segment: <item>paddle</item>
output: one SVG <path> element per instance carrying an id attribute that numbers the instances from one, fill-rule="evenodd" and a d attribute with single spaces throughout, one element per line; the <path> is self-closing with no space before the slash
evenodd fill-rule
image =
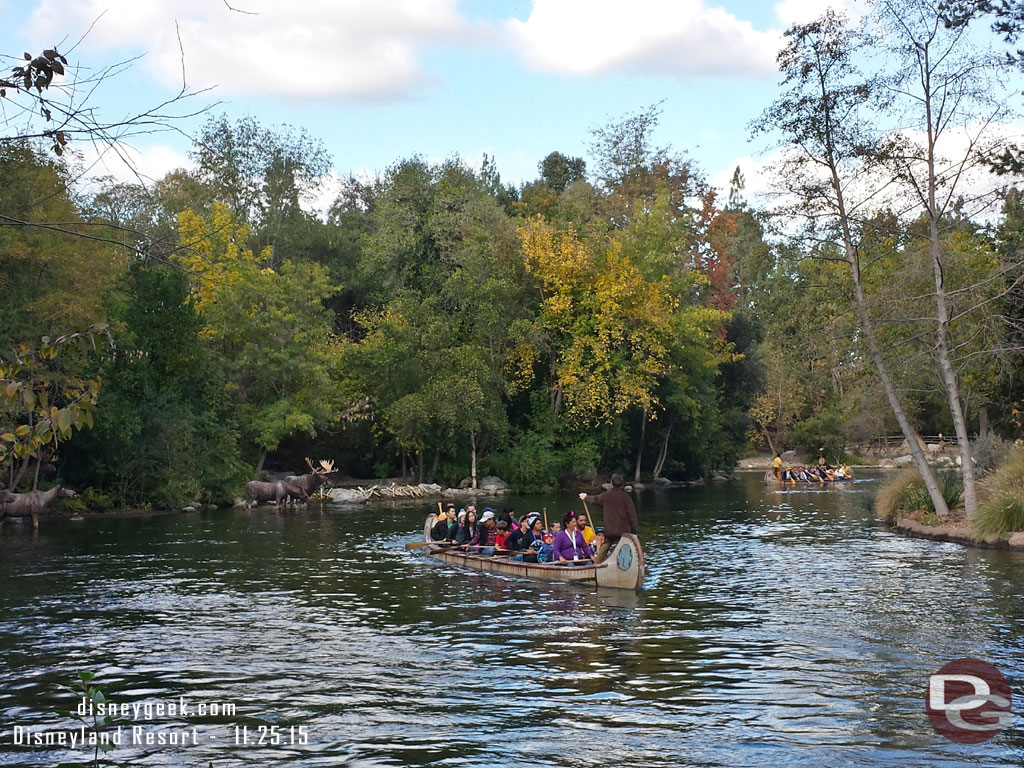
<path id="1" fill-rule="evenodd" d="M 429 541 L 415 541 L 405 544 L 405 550 L 410 551 L 430 546 L 439 546 L 449 548 L 460 546 L 449 542 Z"/>
<path id="2" fill-rule="evenodd" d="M 588 506 L 585 500 L 581 499 L 585 511 L 587 515 L 587 519 L 590 526 L 596 530 L 597 526 L 597 522 L 593 517 L 589 510 Z"/>

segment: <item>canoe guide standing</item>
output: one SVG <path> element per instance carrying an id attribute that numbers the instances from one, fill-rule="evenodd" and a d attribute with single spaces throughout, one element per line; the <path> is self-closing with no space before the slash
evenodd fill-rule
<path id="1" fill-rule="evenodd" d="M 624 489 L 624 477 L 616 472 L 611 478 L 612 488 L 598 495 L 589 495 L 583 491 L 578 496 L 584 503 L 600 505 L 604 511 L 604 522 L 603 529 L 605 541 L 599 546 L 595 556 L 595 562 L 603 562 L 609 550 L 615 546 L 623 534 L 637 534 L 637 512 L 632 498 Z"/>

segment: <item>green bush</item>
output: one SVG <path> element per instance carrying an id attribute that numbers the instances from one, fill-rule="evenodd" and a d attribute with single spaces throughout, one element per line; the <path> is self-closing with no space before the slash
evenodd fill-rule
<path id="1" fill-rule="evenodd" d="M 65 500 L 63 506 L 64 511 L 80 514 L 84 512 L 97 513 L 109 513 L 115 509 L 115 503 L 113 497 L 96 489 L 90 487 L 85 489 L 74 497 Z"/>
<path id="2" fill-rule="evenodd" d="M 982 535 L 1001 535 L 1024 530 L 1024 448 L 1014 448 L 1006 460 L 986 481 L 984 487 L 985 500 L 979 507 L 974 525 L 976 532 Z"/>
<path id="3" fill-rule="evenodd" d="M 980 473 L 985 474 L 992 471 L 1004 463 L 1008 458 L 1013 447 L 1011 442 L 1005 440 L 993 432 L 989 432 L 986 436 L 978 438 L 972 445 L 972 456 Z"/>
<path id="4" fill-rule="evenodd" d="M 527 432 L 522 435 L 511 448 L 499 454 L 492 454 L 485 463 L 486 472 L 500 475 L 516 491 L 532 492 L 545 490 L 555 487 L 564 468 L 564 458 L 561 451 L 557 450 L 551 437 L 533 432 Z"/>
<path id="5" fill-rule="evenodd" d="M 964 484 L 962 474 L 956 470 L 949 470 L 947 471 L 938 473 L 936 478 L 938 483 L 939 489 L 948 509 L 952 510 L 963 505 Z M 929 507 L 934 512 L 934 507 L 929 496 Z"/>
<path id="6" fill-rule="evenodd" d="M 596 441 L 592 439 L 585 439 L 565 449 L 565 461 L 571 480 L 582 480 L 588 482 L 592 482 L 596 476 L 597 468 L 601 453 L 597 446 Z"/>

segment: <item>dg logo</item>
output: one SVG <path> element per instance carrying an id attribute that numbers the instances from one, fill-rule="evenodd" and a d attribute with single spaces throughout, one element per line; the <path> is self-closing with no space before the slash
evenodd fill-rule
<path id="1" fill-rule="evenodd" d="M 963 658 L 948 663 L 935 674 L 930 676 L 926 696 L 926 705 L 929 719 L 937 732 L 952 741 L 964 744 L 976 744 L 991 738 L 1011 723 L 1011 691 L 1006 679 L 996 667 L 979 659 Z"/>

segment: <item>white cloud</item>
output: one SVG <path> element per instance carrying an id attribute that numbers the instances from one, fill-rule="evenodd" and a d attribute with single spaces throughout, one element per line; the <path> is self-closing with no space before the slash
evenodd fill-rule
<path id="1" fill-rule="evenodd" d="M 634 0 L 626 4 L 619 0 L 534 0 L 530 15 L 525 21 L 510 19 L 505 22 L 506 29 L 526 65 L 535 70 L 582 76 L 591 76 L 615 70 L 655 73 L 676 76 L 711 74 L 769 76 L 775 73 L 774 60 L 781 39 L 777 31 L 756 31 L 751 24 L 718 7 L 710 7 L 702 0 Z"/>
<path id="2" fill-rule="evenodd" d="M 1010 123 L 984 125 L 975 121 L 967 126 L 949 129 L 939 140 L 937 170 L 941 177 L 953 183 L 951 200 L 961 199 L 964 205 L 963 214 L 981 221 L 991 221 L 999 212 L 1001 191 L 1011 182 L 1004 177 L 996 177 L 984 166 L 972 161 L 962 167 L 960 163 L 965 157 L 972 157 L 979 147 L 1024 143 L 1024 124 Z M 745 181 L 744 198 L 752 207 L 768 210 L 784 207 L 796 201 L 780 182 L 775 170 L 793 148 L 775 148 L 760 158 L 741 157 L 711 175 L 711 184 L 719 193 L 722 204 L 727 198 L 734 169 L 739 165 Z M 907 185 L 892 185 L 889 175 L 879 172 L 875 174 L 863 174 L 846 187 L 847 205 L 855 207 L 858 216 L 868 216 L 877 211 L 890 210 L 909 222 L 922 214 L 923 206 Z M 920 146 L 926 141 L 923 133 L 905 130 L 901 135 Z M 944 202 L 951 189 L 943 184 L 940 200 Z M 925 172 L 922 166 L 914 170 L 919 176 Z M 979 143 L 978 134 L 983 134 L 984 140 Z"/>
<path id="3" fill-rule="evenodd" d="M 160 144 L 141 148 L 120 144 L 117 153 L 106 146 L 87 142 L 73 144 L 74 149 L 80 153 L 85 181 L 93 180 L 106 176 L 113 176 L 118 182 L 151 184 L 162 178 L 170 171 L 181 168 L 190 169 L 194 168 L 194 163 L 188 157 L 169 145 Z"/>
<path id="4" fill-rule="evenodd" d="M 71 30 L 84 30 L 97 21 L 82 46 L 93 51 L 114 50 L 126 54 L 148 51 L 144 65 L 167 86 L 180 85 L 181 69 L 178 34 L 184 51 L 188 82 L 195 89 L 217 84 L 219 94 L 261 94 L 324 99 L 335 97 L 382 99 L 400 95 L 426 80 L 419 61 L 422 49 L 468 36 L 474 29 L 457 14 L 456 0 L 306 0 L 300 4 L 275 0 L 232 0 L 233 11 L 217 0 L 41 0 L 29 21 L 30 33 L 38 39 L 61 39 Z"/>
<path id="5" fill-rule="evenodd" d="M 721 169 L 712 174 L 710 184 L 718 193 L 719 204 L 723 206 L 728 199 L 729 191 L 735 169 L 739 167 L 744 179 L 744 188 L 741 195 L 752 207 L 765 207 L 772 193 L 772 178 L 771 167 L 781 159 L 781 149 L 776 151 L 760 159 L 756 159 L 749 156 L 738 158 L 729 164 L 727 168 Z"/>

